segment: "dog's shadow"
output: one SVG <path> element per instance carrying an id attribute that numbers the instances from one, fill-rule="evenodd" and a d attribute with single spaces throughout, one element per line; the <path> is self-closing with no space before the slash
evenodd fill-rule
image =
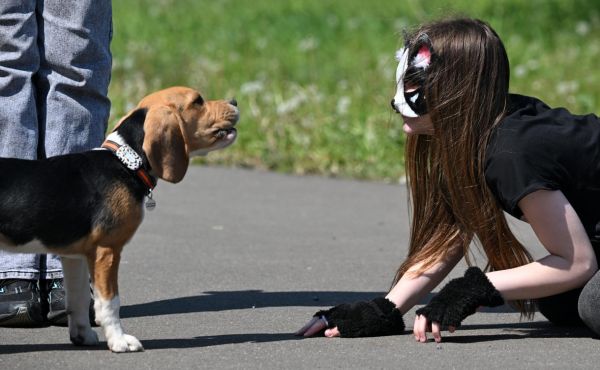
<path id="1" fill-rule="evenodd" d="M 303 339 L 290 333 L 245 333 L 243 334 L 233 334 L 209 336 L 202 336 L 190 338 L 144 339 L 140 337 L 145 350 L 170 349 L 177 349 L 198 348 L 232 344 L 278 342 Z M 12 354 L 38 352 L 71 351 L 106 351 L 106 342 L 102 342 L 96 346 L 77 346 L 67 343 L 37 344 L 0 344 L 0 354 Z"/>

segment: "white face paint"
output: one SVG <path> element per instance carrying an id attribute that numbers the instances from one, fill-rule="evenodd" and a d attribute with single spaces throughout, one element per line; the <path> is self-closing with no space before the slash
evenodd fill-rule
<path id="1" fill-rule="evenodd" d="M 406 101 L 404 91 L 404 82 L 403 82 L 405 73 L 408 68 L 409 51 L 408 48 L 403 48 L 398 50 L 396 54 L 396 58 L 399 62 L 396 72 L 396 83 L 397 87 L 395 96 L 394 97 L 394 107 L 401 115 L 405 117 L 409 117 L 413 118 L 418 116 L 410 107 Z"/>

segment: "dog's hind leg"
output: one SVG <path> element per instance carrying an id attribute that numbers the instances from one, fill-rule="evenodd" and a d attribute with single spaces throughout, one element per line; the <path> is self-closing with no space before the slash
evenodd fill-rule
<path id="1" fill-rule="evenodd" d="M 83 257 L 61 257 L 61 261 L 63 266 L 65 293 L 66 291 L 66 308 L 68 315 L 68 322 L 70 338 L 71 342 L 76 345 L 96 345 L 99 343 L 97 334 L 91 327 L 89 317 L 90 294 L 89 291 L 89 276 L 87 262 Z"/>
<path id="2" fill-rule="evenodd" d="M 95 257 L 89 259 L 90 265 L 93 270 L 95 309 L 96 322 L 102 327 L 107 340 L 109 349 L 114 352 L 128 352 L 143 351 L 143 347 L 139 340 L 133 336 L 125 334 L 122 328 L 119 314 L 120 304 L 118 289 L 118 270 L 120 258 L 120 248 L 102 247 L 97 247 Z"/>

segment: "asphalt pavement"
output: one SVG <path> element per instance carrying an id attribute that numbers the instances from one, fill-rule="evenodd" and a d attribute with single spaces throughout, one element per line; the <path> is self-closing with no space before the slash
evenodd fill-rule
<path id="1" fill-rule="evenodd" d="M 139 338 L 146 349 L 143 353 L 114 354 L 107 350 L 103 334 L 99 347 L 77 347 L 70 345 L 67 328 L 0 329 L 0 369 L 176 369 L 180 368 L 219 369 L 310 369 L 314 368 L 391 369 L 435 368 L 452 369 L 591 369 L 600 367 L 600 343 L 585 328 L 553 327 L 538 313 L 532 321 L 521 321 L 518 313 L 505 306 L 472 315 L 455 334 L 446 334 L 441 345 L 416 343 L 411 334 L 414 309 L 404 315 L 408 329 L 405 335 L 386 337 L 350 339 L 317 337 L 304 340 L 293 335 L 317 310 L 341 303 L 373 298 L 385 293 L 397 268 L 407 253 L 408 217 L 405 185 L 310 177 L 300 177 L 247 170 L 193 166 L 180 184 L 160 182 L 155 192 L 156 210 L 146 213 L 144 222 L 125 250 L 120 270 L 121 315 L 125 331 Z M 514 228 L 536 255 L 541 255 L 542 251 L 525 224 L 513 220 Z M 449 277 L 462 275 L 465 265 L 461 262 Z"/>

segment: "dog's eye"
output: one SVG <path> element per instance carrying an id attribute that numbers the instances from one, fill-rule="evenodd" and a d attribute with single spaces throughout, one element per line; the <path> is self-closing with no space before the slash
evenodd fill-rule
<path id="1" fill-rule="evenodd" d="M 192 104 L 197 105 L 203 105 L 204 103 L 204 98 L 203 100 L 202 96 L 198 95 L 193 101 Z"/>

